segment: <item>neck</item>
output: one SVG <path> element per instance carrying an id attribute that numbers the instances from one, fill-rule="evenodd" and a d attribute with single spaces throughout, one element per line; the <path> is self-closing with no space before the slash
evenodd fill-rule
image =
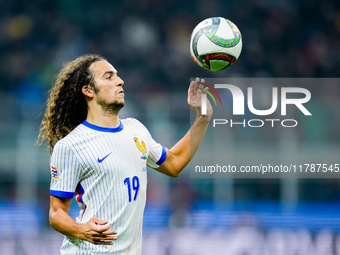
<path id="1" fill-rule="evenodd" d="M 114 128 L 118 127 L 120 124 L 118 113 L 114 113 L 107 111 L 105 111 L 99 107 L 89 107 L 87 115 L 86 121 L 90 123 L 101 127 Z"/>

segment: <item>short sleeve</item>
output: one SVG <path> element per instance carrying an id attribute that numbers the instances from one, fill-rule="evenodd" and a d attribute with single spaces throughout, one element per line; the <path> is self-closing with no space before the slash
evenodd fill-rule
<path id="1" fill-rule="evenodd" d="M 76 188 L 79 182 L 81 170 L 81 166 L 76 157 L 70 148 L 65 144 L 57 143 L 54 148 L 50 161 L 51 176 L 50 193 L 52 195 L 58 197 L 73 198 Z"/>
<path id="2" fill-rule="evenodd" d="M 163 146 L 152 139 L 152 137 L 151 136 L 149 150 L 149 155 L 147 161 L 147 165 L 153 168 L 157 168 L 165 161 L 166 157 L 166 150 Z"/>

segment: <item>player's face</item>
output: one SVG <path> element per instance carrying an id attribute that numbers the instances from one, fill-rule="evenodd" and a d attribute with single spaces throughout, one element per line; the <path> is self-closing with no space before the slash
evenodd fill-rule
<path id="1" fill-rule="evenodd" d="M 117 75 L 117 71 L 111 64 L 106 61 L 98 61 L 91 64 L 90 68 L 94 76 L 95 85 L 97 90 L 94 96 L 94 100 L 96 100 L 99 105 L 101 105 L 104 110 L 113 111 L 117 112 L 123 107 L 125 103 L 124 98 L 124 91 L 122 87 L 125 82 Z"/>

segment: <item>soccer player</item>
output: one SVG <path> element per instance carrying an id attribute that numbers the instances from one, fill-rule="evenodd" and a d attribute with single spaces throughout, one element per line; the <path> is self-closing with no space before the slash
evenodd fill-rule
<path id="1" fill-rule="evenodd" d="M 65 236 L 61 249 L 61 254 L 127 254 L 132 255 L 141 254 L 143 212 L 146 200 L 147 172 L 145 167 L 149 166 L 166 175 L 176 177 L 189 162 L 197 150 L 203 138 L 212 114 L 211 104 L 207 101 L 207 115 L 201 115 L 201 104 L 202 86 L 198 78 L 190 84 L 188 92 L 188 104 L 197 111 L 197 118 L 187 134 L 172 149 L 167 149 L 153 140 L 146 127 L 134 118 L 120 119 L 118 113 L 125 103 L 124 98 L 123 81 L 118 75 L 117 71 L 107 60 L 97 55 L 84 55 L 65 65 L 59 73 L 50 94 L 45 115 L 41 125 L 39 139 L 42 144 L 46 139 L 52 153 L 50 161 L 51 172 L 50 201 L 49 219 L 51 226 Z M 75 194 L 81 209 L 76 221 L 68 215 L 71 201 Z"/>

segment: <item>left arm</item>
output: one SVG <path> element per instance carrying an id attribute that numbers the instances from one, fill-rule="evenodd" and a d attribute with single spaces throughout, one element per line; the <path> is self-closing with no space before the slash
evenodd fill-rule
<path id="1" fill-rule="evenodd" d="M 198 87 L 202 88 L 205 87 L 201 84 L 198 77 L 196 80 L 190 83 L 188 91 L 188 104 L 195 109 L 197 113 L 197 117 L 194 123 L 186 135 L 173 147 L 169 150 L 166 150 L 167 155 L 166 159 L 160 167 L 155 169 L 158 171 L 165 174 L 173 177 L 177 177 L 195 154 L 199 147 L 204 136 L 210 121 L 212 114 L 212 109 L 211 105 L 207 99 L 207 114 L 202 116 L 201 111 L 201 99 L 202 93 L 206 93 L 198 88 Z M 204 83 L 204 81 L 202 78 L 201 82 Z"/>

